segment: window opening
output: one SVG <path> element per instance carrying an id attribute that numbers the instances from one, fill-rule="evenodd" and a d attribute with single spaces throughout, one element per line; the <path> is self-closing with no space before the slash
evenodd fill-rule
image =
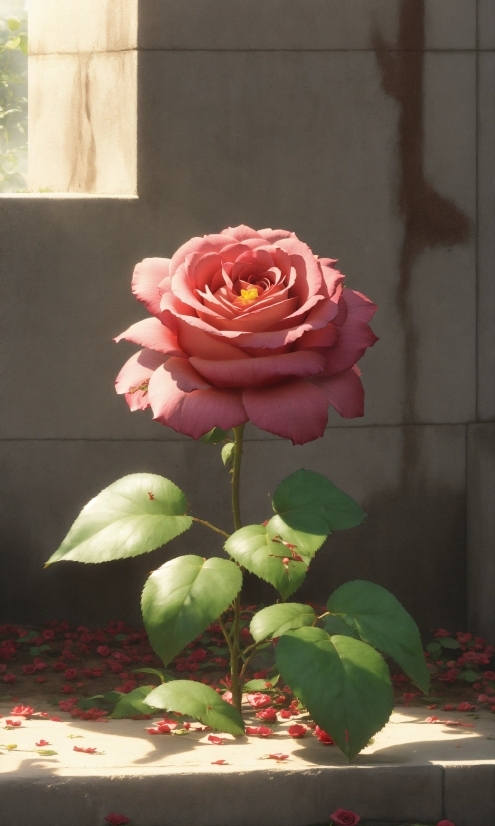
<path id="1" fill-rule="evenodd" d="M 27 0 L 0 0 L 0 193 L 19 192 L 26 191 L 27 185 Z"/>

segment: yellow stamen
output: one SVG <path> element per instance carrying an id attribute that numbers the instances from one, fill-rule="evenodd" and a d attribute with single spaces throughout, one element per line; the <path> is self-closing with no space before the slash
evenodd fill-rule
<path id="1" fill-rule="evenodd" d="M 241 293 L 239 299 L 240 303 L 244 304 L 248 304 L 252 303 L 257 300 L 258 296 L 258 291 L 255 287 L 247 290 L 241 288 Z"/>

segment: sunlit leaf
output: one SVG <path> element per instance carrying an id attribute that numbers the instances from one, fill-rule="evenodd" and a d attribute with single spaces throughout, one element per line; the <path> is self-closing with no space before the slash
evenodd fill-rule
<path id="1" fill-rule="evenodd" d="M 330 636 L 323 629 L 305 627 L 283 634 L 276 647 L 276 662 L 284 681 L 308 710 L 315 722 L 330 735 L 341 750 L 350 758 L 354 757 L 387 722 L 393 709 L 393 694 L 389 672 L 381 655 L 365 643 L 346 636 Z"/>
<path id="2" fill-rule="evenodd" d="M 302 469 L 288 476 L 276 489 L 273 498 L 273 508 L 276 514 L 268 523 L 267 528 L 270 537 L 278 536 L 295 547 L 298 553 L 313 556 L 331 532 L 353 527 L 360 524 L 365 519 L 365 514 L 355 501 L 323 476 L 315 472 Z"/>
<path id="3" fill-rule="evenodd" d="M 46 565 L 62 560 L 95 563 L 136 556 L 156 549 L 182 533 L 192 525 L 192 518 L 187 515 L 188 503 L 182 491 L 170 481 L 158 475 L 143 473 L 125 476 L 105 489 L 85 506 L 58 550 L 51 556 Z"/>
<path id="4" fill-rule="evenodd" d="M 251 634 L 256 642 L 269 638 L 278 637 L 289 630 L 312 625 L 315 620 L 315 611 L 309 605 L 294 603 L 283 603 L 270 606 L 259 611 L 251 620 L 250 628 Z"/>
<path id="5" fill-rule="evenodd" d="M 208 686 L 197 682 L 186 680 L 178 680 L 156 687 L 147 697 L 147 703 L 153 707 L 190 716 L 215 730 L 241 736 L 244 732 L 244 725 L 241 715 L 234 707 L 222 699 L 218 693 Z"/>
<path id="6" fill-rule="evenodd" d="M 231 535 L 225 544 L 225 549 L 230 556 L 249 571 L 273 585 L 279 592 L 284 600 L 290 596 L 302 583 L 306 575 L 308 561 L 293 561 L 290 552 L 282 543 L 271 540 L 267 532 L 267 528 L 262 525 L 251 525 L 243 528 Z"/>
<path id="7" fill-rule="evenodd" d="M 152 646 L 166 665 L 190 642 L 200 634 L 227 609 L 240 591 L 242 584 L 242 574 L 238 565 L 229 560 L 214 557 L 206 560 L 196 555 L 185 555 L 169 561 L 151 574 L 145 585 L 142 596 L 142 610 L 144 623 Z"/>
<path id="8" fill-rule="evenodd" d="M 328 610 L 342 619 L 355 628 L 362 640 L 389 655 L 426 694 L 429 689 L 429 673 L 423 652 L 419 631 L 413 619 L 394 596 L 382 586 L 362 580 L 356 580 L 340 586 L 330 597 L 327 604 Z"/>

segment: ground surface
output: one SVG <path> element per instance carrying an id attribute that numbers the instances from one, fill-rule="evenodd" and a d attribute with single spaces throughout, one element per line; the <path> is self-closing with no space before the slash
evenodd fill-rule
<path id="1" fill-rule="evenodd" d="M 144 629 L 132 629 L 122 622 L 114 622 L 101 629 L 71 626 L 64 622 L 52 622 L 38 628 L 14 625 L 0 626 L 0 701 L 19 702 L 33 706 L 35 710 L 53 712 L 87 704 L 88 698 L 115 690 L 127 693 L 138 686 L 159 684 L 161 678 L 142 669 L 158 669 L 164 666 L 150 646 Z M 431 663 L 432 678 L 430 696 L 425 698 L 391 662 L 397 706 L 414 707 L 456 707 L 465 702 L 475 706 L 470 712 L 495 709 L 495 672 L 491 671 L 494 649 L 483 640 L 461 632 L 452 637 L 442 629 L 438 630 L 444 635 L 434 638 L 429 647 L 439 646 L 440 652 L 425 652 Z M 192 643 L 172 663 L 169 670 L 175 678 L 200 680 L 223 692 L 229 688 L 227 645 L 219 626 L 212 625 L 203 635 Z M 269 649 L 260 653 L 252 662 L 248 677 L 260 680 L 256 690 L 267 690 L 263 682 L 273 677 L 273 650 Z M 270 694 L 275 708 L 288 710 L 293 697 L 279 680 Z M 247 645 L 251 640 L 248 625 L 253 612 L 245 608 L 243 633 Z"/>
<path id="2" fill-rule="evenodd" d="M 287 687 L 278 680 L 273 685 L 273 650 L 267 648 L 254 661 L 248 679 L 258 681 L 246 688 L 245 707 L 249 725 L 265 729 L 236 739 L 170 715 L 128 712 L 134 719 L 110 719 L 115 697 L 108 703 L 102 695 L 130 697 L 137 687 L 158 684 L 161 662 L 151 649 L 145 633 L 116 622 L 96 631 L 59 622 L 38 627 L 0 626 L 0 764 L 0 826 L 104 826 L 108 813 L 123 813 L 136 826 L 272 826 L 304 826 L 328 823 L 330 813 L 341 806 L 359 813 L 365 823 L 434 824 L 446 816 L 457 826 L 495 826 L 495 674 L 491 670 L 493 649 L 483 641 L 462 633 L 451 636 L 441 628 L 427 650 L 432 676 L 431 694 L 426 698 L 396 669 L 393 674 L 397 706 L 389 723 L 350 765 L 334 745 L 326 745 Z M 204 681 L 221 692 L 228 690 L 226 645 L 220 627 L 213 625 L 170 664 L 172 676 Z M 249 644 L 249 609 L 244 610 L 244 639 Z M 261 704 L 253 708 L 252 692 L 262 694 Z M 269 721 L 259 716 L 268 710 Z"/>
<path id="3" fill-rule="evenodd" d="M 359 813 L 364 820 L 410 823 L 436 823 L 445 815 L 458 826 L 492 826 L 495 821 L 495 716 L 485 713 L 467 723 L 466 716 L 455 712 L 447 722 L 429 722 L 422 710 L 395 711 L 389 723 L 350 765 L 336 747 L 322 745 L 309 728 L 303 738 L 295 739 L 287 733 L 292 721 L 278 722 L 269 737 L 220 737 L 221 743 L 212 742 L 209 730 L 189 731 L 181 736 L 148 734 L 149 721 L 115 720 L 100 722 L 73 720 L 66 712 L 60 722 L 38 717 L 19 718 L 21 725 L 4 730 L 0 761 L 0 826 L 103 826 L 108 812 L 123 813 L 136 826 L 264 826 L 305 826 L 309 823 L 328 823 L 330 813 L 340 807 Z M 303 714 L 298 720 L 303 727 L 308 720 Z"/>

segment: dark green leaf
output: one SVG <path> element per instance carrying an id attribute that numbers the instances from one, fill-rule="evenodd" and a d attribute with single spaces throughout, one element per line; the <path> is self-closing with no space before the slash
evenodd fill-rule
<path id="1" fill-rule="evenodd" d="M 340 635 L 352 637 L 355 639 L 359 639 L 359 635 L 355 627 L 355 626 L 349 624 L 339 616 L 331 615 L 324 618 L 324 628 L 330 636 L 336 635 Z"/>
<path id="2" fill-rule="evenodd" d="M 244 726 L 241 715 L 235 708 L 225 701 L 211 688 L 201 683 L 187 680 L 179 680 L 157 687 L 147 697 L 147 703 L 154 708 L 158 708 L 190 716 L 218 731 L 239 735 L 244 734 Z"/>
<path id="3" fill-rule="evenodd" d="M 228 466 L 233 460 L 235 452 L 235 443 L 229 442 L 222 447 L 221 456 L 224 465 Z"/>
<path id="4" fill-rule="evenodd" d="M 104 694 L 95 695 L 89 698 L 81 698 L 78 704 L 81 709 L 86 710 L 92 708 L 98 708 L 107 710 L 109 709 L 113 709 L 122 697 L 124 693 L 115 691 L 111 691 Z"/>
<path id="5" fill-rule="evenodd" d="M 426 647 L 426 650 L 431 653 L 433 653 L 437 652 L 441 650 L 441 645 L 437 642 L 431 642 L 433 643 L 429 643 Z"/>
<path id="6" fill-rule="evenodd" d="M 358 580 L 341 585 L 329 598 L 327 605 L 329 611 L 354 625 L 362 640 L 388 654 L 426 694 L 429 689 L 429 674 L 423 652 L 419 631 L 413 619 L 394 596 L 383 587 L 366 581 Z"/>
<path id="7" fill-rule="evenodd" d="M 449 649 L 456 649 L 460 648 L 460 643 L 455 639 L 448 637 L 440 637 L 439 641 L 442 647 Z"/>
<path id="8" fill-rule="evenodd" d="M 313 624 L 316 616 L 314 611 L 310 606 L 296 603 L 284 603 L 267 607 L 258 612 L 251 620 L 250 628 L 251 634 L 256 642 L 269 638 L 279 637 L 286 631 L 304 626 L 309 626 Z"/>
<path id="9" fill-rule="evenodd" d="M 227 439 L 228 437 L 228 432 L 220 428 L 216 427 L 201 437 L 201 441 L 206 444 L 217 444 Z"/>
<path id="10" fill-rule="evenodd" d="M 128 635 L 124 634 L 118 634 L 114 637 L 115 641 L 123 641 L 128 639 Z"/>
<path id="11" fill-rule="evenodd" d="M 148 674 L 152 674 L 159 677 L 161 682 L 163 683 L 171 681 L 175 678 L 164 670 L 146 667 L 142 668 L 133 669 L 131 673 L 136 673 L 140 674 L 144 673 Z"/>
<path id="12" fill-rule="evenodd" d="M 301 628 L 282 635 L 276 647 L 276 661 L 284 681 L 308 710 L 314 721 L 330 735 L 341 750 L 350 758 L 354 757 L 387 722 L 393 709 L 393 693 L 389 673 L 383 658 L 373 648 L 358 640 L 338 635 L 331 637 L 321 628 Z"/>
<path id="13" fill-rule="evenodd" d="M 270 540 L 265 525 L 250 525 L 239 530 L 230 536 L 225 545 L 225 549 L 238 563 L 249 571 L 273 585 L 279 592 L 284 600 L 291 595 L 302 583 L 306 574 L 307 566 L 305 562 L 293 561 L 290 557 L 290 553 L 283 544 Z M 286 564 L 282 563 L 284 558 L 289 560 Z"/>
<path id="14" fill-rule="evenodd" d="M 227 609 L 242 587 L 242 574 L 238 566 L 229 560 L 214 557 L 207 560 L 195 555 L 186 555 L 169 561 L 152 573 L 145 585 L 142 596 L 142 610 L 144 623 L 152 646 L 166 666 L 188 643 L 193 640 Z"/>
<path id="15" fill-rule="evenodd" d="M 140 555 L 160 547 L 189 528 L 192 523 L 191 517 L 186 515 L 188 507 L 187 501 L 181 490 L 170 481 L 158 475 L 141 473 L 129 475 L 113 483 L 87 504 L 73 525 L 60 547 L 48 561 L 46 565 L 62 560 L 95 563 Z"/>
<path id="16" fill-rule="evenodd" d="M 39 636 L 39 632 L 38 632 L 34 630 L 30 630 L 26 636 L 20 637 L 15 641 L 18 643 L 28 643 L 33 639 Z"/>
<path id="17" fill-rule="evenodd" d="M 302 469 L 290 475 L 276 489 L 273 499 L 273 508 L 276 514 L 269 522 L 267 527 L 270 537 L 280 536 L 284 541 L 296 546 L 296 553 L 313 555 L 323 543 L 328 535 L 333 531 L 350 528 L 360 524 L 365 519 L 365 514 L 354 500 L 341 491 L 331 482 L 320 474 Z"/>
<path id="18" fill-rule="evenodd" d="M 111 715 L 111 719 L 117 719 L 129 717 L 133 717 L 137 715 L 148 715 L 152 713 L 152 708 L 147 704 L 144 701 L 153 689 L 149 686 L 141 686 L 126 694 L 122 694 Z"/>
<path id="19" fill-rule="evenodd" d="M 459 675 L 459 677 L 466 681 L 470 683 L 474 683 L 480 679 L 480 674 L 472 670 L 466 670 Z"/>

